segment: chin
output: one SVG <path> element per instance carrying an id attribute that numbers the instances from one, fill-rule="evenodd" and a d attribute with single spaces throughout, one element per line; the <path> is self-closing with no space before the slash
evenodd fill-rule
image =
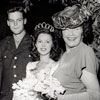
<path id="1" fill-rule="evenodd" d="M 73 48 L 79 45 L 77 44 L 71 44 L 69 45 L 68 46 L 68 47 Z"/>

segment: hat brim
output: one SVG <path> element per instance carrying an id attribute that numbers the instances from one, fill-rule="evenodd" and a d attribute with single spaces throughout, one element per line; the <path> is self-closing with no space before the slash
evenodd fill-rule
<path id="1" fill-rule="evenodd" d="M 75 7 L 68 7 L 65 9 L 59 12 L 58 12 L 52 16 L 53 23 L 55 27 L 55 28 L 59 29 L 74 28 L 81 26 L 84 22 L 86 20 L 84 15 L 81 11 L 80 13 L 80 9 L 78 7 L 74 6 Z M 70 12 L 65 12 L 68 11 Z M 74 8 L 76 9 L 73 9 Z"/>
<path id="2" fill-rule="evenodd" d="M 56 18 L 52 17 L 54 26 L 56 27 L 54 28 L 61 29 L 72 28 L 70 29 L 76 28 L 80 26 L 84 23 L 85 19 L 82 21 L 81 21 L 77 19 L 73 21 L 72 22 L 69 18 L 61 17 L 54 17 Z"/>

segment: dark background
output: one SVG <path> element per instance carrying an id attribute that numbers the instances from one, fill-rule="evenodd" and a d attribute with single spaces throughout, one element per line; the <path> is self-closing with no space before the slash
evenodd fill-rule
<path id="1" fill-rule="evenodd" d="M 64 7 L 61 2 L 61 0 L 59 0 L 55 2 L 51 0 L 53 2 L 50 2 L 50 0 L 31 0 L 33 5 L 33 6 L 30 7 L 30 9 L 27 14 L 27 18 L 28 22 L 27 20 L 26 30 L 27 30 L 29 34 L 33 34 L 33 32 L 34 26 L 40 22 L 43 22 L 44 21 L 49 23 L 52 24 L 51 16 L 56 12 L 59 11 L 64 8 Z M 4 38 L 5 36 L 10 35 L 10 33 L 9 26 L 8 28 L 6 21 L 7 23 L 7 18 L 6 11 L 10 8 L 14 6 L 20 5 L 23 6 L 22 1 L 24 0 L 3 0 L 0 4 L 0 40 Z"/>

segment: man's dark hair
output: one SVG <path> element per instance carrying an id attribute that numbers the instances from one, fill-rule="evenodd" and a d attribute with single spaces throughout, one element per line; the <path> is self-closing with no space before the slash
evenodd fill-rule
<path id="1" fill-rule="evenodd" d="M 19 13 L 20 11 L 23 15 L 23 18 L 26 18 L 26 14 L 23 7 L 12 7 L 14 8 L 9 8 L 11 9 L 7 10 L 7 14 L 18 11 Z"/>

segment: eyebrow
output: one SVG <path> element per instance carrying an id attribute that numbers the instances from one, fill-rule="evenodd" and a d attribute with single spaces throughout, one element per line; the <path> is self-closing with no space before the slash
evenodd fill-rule
<path id="1" fill-rule="evenodd" d="M 8 18 L 8 20 L 13 20 L 15 19 Z M 17 18 L 16 20 L 20 19 L 24 19 L 22 18 Z"/>

